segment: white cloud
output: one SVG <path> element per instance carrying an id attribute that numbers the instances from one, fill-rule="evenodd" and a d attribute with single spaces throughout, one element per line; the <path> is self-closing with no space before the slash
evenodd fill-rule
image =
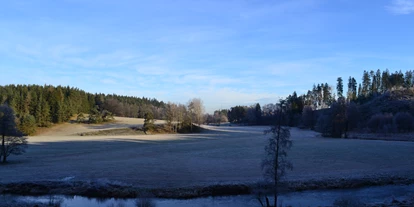
<path id="1" fill-rule="evenodd" d="M 410 14 L 414 12 L 414 0 L 392 0 L 392 1 L 391 5 L 387 6 L 387 10 L 394 14 L 405 15 Z"/>

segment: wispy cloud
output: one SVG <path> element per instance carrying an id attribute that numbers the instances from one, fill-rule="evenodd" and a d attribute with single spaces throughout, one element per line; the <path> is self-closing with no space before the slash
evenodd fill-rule
<path id="1" fill-rule="evenodd" d="M 392 0 L 391 5 L 387 6 L 386 5 L 387 10 L 394 14 L 403 15 L 414 13 L 414 0 Z"/>

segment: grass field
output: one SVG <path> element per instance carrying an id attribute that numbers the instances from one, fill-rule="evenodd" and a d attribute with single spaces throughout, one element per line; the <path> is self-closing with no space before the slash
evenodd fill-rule
<path id="1" fill-rule="evenodd" d="M 262 180 L 261 165 L 266 137 L 263 132 L 267 127 L 229 126 L 204 126 L 207 130 L 199 134 L 175 134 L 120 136 L 76 136 L 75 134 L 106 129 L 122 128 L 142 125 L 143 119 L 116 118 L 117 122 L 101 125 L 63 124 L 43 132 L 43 134 L 29 138 L 30 145 L 26 154 L 19 156 L 10 156 L 10 165 L 0 166 L 1 173 L 0 180 L 3 183 L 25 181 L 57 181 L 62 180 L 85 181 L 97 181 L 102 180 L 122 183 L 145 187 L 180 187 L 199 186 L 215 184 L 239 184 L 254 183 Z M 299 180 L 372 176 L 385 174 L 396 175 L 414 175 L 414 142 L 408 142 L 320 138 L 316 132 L 291 128 L 293 144 L 289 156 L 294 166 L 293 171 L 288 173 L 287 180 Z"/>

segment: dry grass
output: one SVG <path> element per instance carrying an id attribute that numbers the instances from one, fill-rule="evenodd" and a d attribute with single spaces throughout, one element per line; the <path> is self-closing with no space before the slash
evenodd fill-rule
<path id="1" fill-rule="evenodd" d="M 136 125 L 139 120 L 122 119 L 115 124 L 91 126 L 65 124 L 42 135 L 29 138 L 30 145 L 27 153 L 22 156 L 16 156 L 10 157 L 10 165 L 1 166 L 2 175 L 0 182 L 60 180 L 96 181 L 103 180 L 128 184 L 145 187 L 184 187 L 217 184 L 254 183 L 262 180 L 260 163 L 264 153 L 264 146 L 267 140 L 262 131 L 267 127 L 204 126 L 209 129 L 199 134 L 168 134 L 125 136 L 74 136 L 73 134 L 112 128 Z M 293 162 L 294 170 L 288 174 L 287 179 L 292 180 L 303 180 L 327 178 L 340 179 L 351 177 L 371 176 L 387 174 L 400 175 L 414 175 L 414 142 L 402 142 L 367 140 L 327 139 L 318 137 L 315 132 L 305 130 L 291 129 L 293 144 L 289 157 Z"/>
<path id="2" fill-rule="evenodd" d="M 72 122 L 59 124 L 49 128 L 44 128 L 40 130 L 37 134 L 37 136 L 63 136 L 74 135 L 78 136 L 80 134 L 84 133 L 88 133 L 105 130 L 110 130 L 114 129 L 127 128 L 142 127 L 144 123 L 144 119 L 133 118 L 119 117 L 115 117 L 115 121 L 105 123 L 101 124 L 80 124 L 73 121 Z M 166 123 L 161 120 L 157 120 L 154 124 L 161 124 Z"/>

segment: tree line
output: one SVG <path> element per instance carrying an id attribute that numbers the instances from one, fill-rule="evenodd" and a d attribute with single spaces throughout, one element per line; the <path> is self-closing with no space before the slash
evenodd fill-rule
<path id="1" fill-rule="evenodd" d="M 29 135 L 34 133 L 37 127 L 46 127 L 54 124 L 68 121 L 73 115 L 81 113 L 90 114 L 101 112 L 108 111 L 117 116 L 136 117 L 143 118 L 148 111 L 152 112 L 155 118 L 159 119 L 163 118 L 161 112 L 165 106 L 164 102 L 143 97 L 141 98 L 129 96 L 122 96 L 113 94 L 109 95 L 99 93 L 91 94 L 77 88 L 70 87 L 46 85 L 42 86 L 38 85 L 7 85 L 5 86 L 0 86 L 0 104 L 6 104 L 12 108 L 15 113 L 18 129 L 24 133 Z"/>
<path id="2" fill-rule="evenodd" d="M 414 71 L 409 70 L 404 73 L 398 70 L 391 74 L 388 69 L 384 71 L 378 70 L 364 71 L 358 85 L 356 77 L 349 77 L 345 86 L 342 77 L 338 77 L 336 81 L 336 88 L 326 83 L 314 84 L 313 87 L 304 94 L 300 95 L 294 92 L 283 100 L 285 113 L 283 114 L 286 126 L 299 126 L 320 131 L 327 136 L 346 136 L 347 131 L 357 128 L 364 128 L 372 132 L 385 131 L 391 132 L 410 131 L 414 129 L 414 122 L 412 117 L 414 116 L 414 103 L 406 100 L 414 99 L 414 94 L 413 90 L 414 82 Z M 250 106 L 235 106 L 220 114 L 226 114 L 229 121 L 235 123 L 242 123 L 252 125 L 269 125 L 273 124 L 277 121 L 279 105 L 273 104 L 267 104 L 261 107 L 258 103 Z"/>

